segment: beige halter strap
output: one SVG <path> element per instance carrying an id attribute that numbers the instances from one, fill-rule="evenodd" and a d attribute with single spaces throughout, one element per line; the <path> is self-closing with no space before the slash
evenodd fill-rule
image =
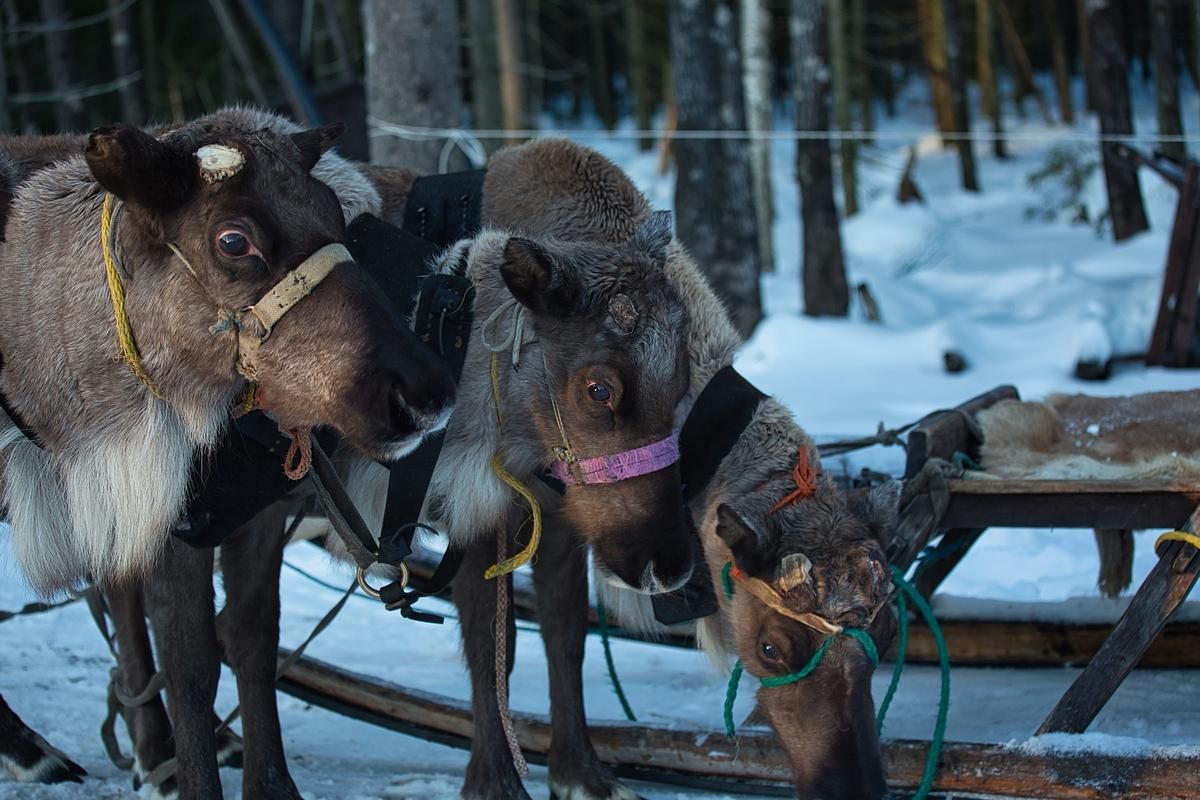
<path id="1" fill-rule="evenodd" d="M 311 254 L 307 259 L 283 278 L 256 303 L 243 309 L 238 316 L 238 370 L 248 381 L 257 381 L 257 357 L 261 344 L 269 338 L 276 323 L 302 299 L 310 294 L 333 270 L 337 263 L 354 260 L 344 244 L 334 243 L 325 246 Z M 252 316 L 262 328 L 262 334 L 256 336 L 247 330 L 245 315 Z"/>
<path id="2" fill-rule="evenodd" d="M 730 572 L 732 578 L 742 587 L 774 611 L 820 632 L 832 635 L 843 632 L 843 626 L 831 622 L 817 614 L 797 612 L 787 606 L 778 592 L 761 579 L 749 577 L 734 565 Z"/>

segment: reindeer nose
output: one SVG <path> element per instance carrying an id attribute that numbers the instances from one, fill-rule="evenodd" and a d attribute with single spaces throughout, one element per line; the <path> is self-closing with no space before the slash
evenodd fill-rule
<path id="1" fill-rule="evenodd" d="M 452 406 L 455 395 L 454 381 L 446 368 L 440 363 L 431 361 L 426 369 L 397 371 L 392 374 L 392 393 L 394 403 L 414 413 L 424 416 L 439 416 L 445 410 Z"/>

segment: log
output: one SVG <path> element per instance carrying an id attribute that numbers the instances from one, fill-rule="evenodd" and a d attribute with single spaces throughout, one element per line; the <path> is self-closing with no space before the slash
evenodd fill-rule
<path id="1" fill-rule="evenodd" d="M 1054 481 L 1032 480 L 950 480 L 951 500 L 942 524 L 947 528 L 1032 527 L 1110 528 L 1125 529 L 1174 527 L 1200 504 L 1200 484 L 1191 482 L 1149 481 Z"/>
<path id="2" fill-rule="evenodd" d="M 1053 732 L 1080 733 L 1087 728 L 1162 630 L 1170 617 L 1188 595 L 1200 576 L 1200 550 L 1186 542 L 1168 542 L 1162 547 L 1160 559 L 1144 581 L 1111 634 L 1083 672 L 1066 692 L 1038 730 L 1038 734 Z M 1187 521 L 1183 529 L 1194 533 L 1200 530 L 1200 506 Z"/>
<path id="3" fill-rule="evenodd" d="M 1200 800 L 1200 784 L 1196 780 L 1200 757 L 1041 751 L 1002 745 L 947 742 L 943 748 L 935 790 L 1077 800 Z M 596 722 L 589 727 L 599 757 L 625 777 L 743 793 L 789 796 L 787 757 L 770 731 L 745 729 L 733 740 L 713 731 L 677 726 Z M 306 701 L 376 725 L 455 747 L 469 747 L 472 724 L 469 703 L 364 677 L 305 656 L 279 682 L 280 689 Z M 887 741 L 884 745 L 885 763 L 892 788 L 903 790 L 919 784 L 928 744 L 914 741 Z M 519 742 L 530 761 L 543 763 L 550 743 L 550 722 L 545 716 L 513 711 Z"/>

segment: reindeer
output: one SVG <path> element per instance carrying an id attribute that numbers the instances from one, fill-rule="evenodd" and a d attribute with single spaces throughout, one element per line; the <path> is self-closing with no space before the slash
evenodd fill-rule
<path id="1" fill-rule="evenodd" d="M 30 584 L 46 595 L 87 581 L 114 587 L 174 563 L 168 534 L 183 512 L 193 461 L 217 443 L 248 383 L 282 428 L 299 431 L 330 424 L 371 458 L 393 459 L 407 453 L 447 419 L 453 392 L 447 372 L 409 332 L 395 325 L 371 295 L 363 275 L 344 248 L 345 216 L 375 190 L 329 150 L 341 127 L 283 131 L 263 125 L 264 114 L 233 108 L 156 135 L 128 126 L 101 128 L 83 137 L 60 137 L 12 147 L 4 160 L 5 242 L 0 250 L 0 393 L 5 413 L 0 429 L 3 493 L 16 553 Z M 24 781 L 78 781 L 83 770 L 27 727 L 0 701 L 0 761 Z M 174 712 L 193 704 L 211 713 L 217 674 L 215 665 L 173 693 Z M 189 740 L 182 726 L 175 731 L 178 750 L 202 754 L 205 742 Z M 348 176 L 342 200 L 317 177 Z M 204 624 L 175 630 L 175 637 L 205 639 Z M 170 605 L 187 586 L 163 589 L 162 601 Z"/>
<path id="2" fill-rule="evenodd" d="M 882 549 L 896 521 L 900 486 L 896 481 L 866 493 L 844 494 L 827 477 L 818 478 L 811 495 L 769 513 L 794 488 L 792 477 L 800 451 L 816 455 L 811 441 L 780 402 L 760 397 L 743 432 L 705 481 L 683 462 L 690 497 L 689 510 L 699 528 L 706 562 L 717 587 L 726 564 L 733 562 L 747 578 L 770 588 L 783 601 L 772 608 L 748 590 L 721 601 L 721 613 L 700 623 L 699 639 L 717 661 L 736 651 L 748 672 L 759 678 L 793 672 L 804 665 L 834 627 L 865 627 L 883 653 L 894 633 L 895 618 L 884 604 L 890 579 Z M 758 712 L 777 732 L 790 757 L 798 797 L 878 799 L 887 796 L 869 683 L 874 667 L 856 641 L 839 638 L 810 678 L 784 687 L 760 688 Z M 563 800 L 627 800 L 636 796 L 601 764 L 587 736 L 581 677 L 587 615 L 586 538 L 574 518 L 551 507 L 538 558 L 533 564 L 539 618 L 550 672 L 552 737 L 548 763 L 553 796 Z M 619 169 L 582 148 L 562 142 L 536 142 L 502 152 L 490 162 L 487 189 L 503 186 L 484 198 L 491 219 L 511 229 L 550 231 L 565 238 L 615 241 L 650 217 L 648 203 Z M 511 760 L 499 722 L 492 679 L 495 640 L 489 624 L 497 610 L 481 574 L 491 549 L 483 542 L 467 558 L 454 586 L 472 679 L 475 730 L 463 798 L 528 798 Z M 727 375 L 740 341 L 724 309 L 683 247 L 672 241 L 660 263 L 688 318 L 689 383 L 674 412 L 681 423 L 718 372 Z M 649 595 L 623 589 L 600 558 L 594 582 L 622 621 L 653 629 Z M 604 179 L 581 180 L 579 162 L 588 162 Z M 504 622 L 511 638 L 514 628 L 511 608 Z M 569 213 L 576 208 L 597 209 L 591 216 Z M 522 520 L 518 512 L 507 527 L 515 531 Z M 708 430 L 696 436 L 706 443 Z"/>
<path id="3" fill-rule="evenodd" d="M 448 532 L 454 545 L 466 549 L 462 571 L 483 573 L 494 561 L 497 537 L 516 534 L 506 528 L 513 498 L 493 462 L 534 493 L 545 513 L 566 515 L 611 575 L 640 591 L 672 590 L 690 578 L 692 559 L 676 461 L 677 404 L 688 384 L 687 317 L 662 271 L 670 227 L 659 217 L 638 226 L 624 226 L 616 244 L 578 242 L 490 228 L 451 247 L 434 268 L 464 274 L 475 287 L 475 321 L 455 408 L 422 514 L 425 523 Z M 287 771 L 270 680 L 278 646 L 278 578 L 282 555 L 281 514 L 270 509 L 222 545 L 222 563 L 229 600 L 221 633 L 252 632 L 225 649 L 237 673 L 245 723 L 244 794 L 257 797 L 298 797 Z M 137 690 L 153 671 L 139 626 L 144 601 L 158 639 L 187 639 L 191 650 L 163 663 L 177 744 L 183 728 L 212 742 L 212 703 L 182 706 L 172 695 L 191 686 L 197 672 L 216 668 L 217 640 L 170 632 L 211 628 L 211 551 L 189 551 L 176 545 L 165 566 L 144 585 L 107 593 L 117 621 L 123 682 Z M 477 639 L 489 638 L 496 584 L 488 582 L 471 596 L 461 594 L 480 724 L 496 712 L 494 659 L 474 656 Z M 171 729 L 160 705 L 151 704 L 130 714 L 140 778 L 171 755 L 164 734 Z M 547 466 L 573 482 L 593 459 L 619 454 L 651 455 L 622 480 L 578 487 L 559 495 L 539 479 Z M 387 474 L 361 458 L 349 469 L 365 518 L 377 529 Z M 216 775 L 215 745 L 206 744 L 202 763 L 176 745 L 178 793 L 196 797 L 200 775 Z M 569 163 L 553 163 L 559 170 L 581 170 L 578 181 L 608 174 L 612 166 L 568 147 Z M 601 185 L 598 192 L 558 204 L 559 219 L 587 219 L 609 187 Z M 154 588 L 158 585 L 189 586 L 185 597 Z M 504 180 L 504 170 L 494 167 L 489 180 Z M 163 617 L 164 605 L 187 619 Z M 500 191 L 524 191 L 515 181 Z M 382 174 L 412 181 L 394 170 Z"/>
<path id="4" fill-rule="evenodd" d="M 880 611 L 883 593 L 879 575 L 886 575 L 879 542 L 895 522 L 896 484 L 863 496 L 843 494 L 822 477 L 811 496 L 770 515 L 769 508 L 788 492 L 798 449 L 812 443 L 778 402 L 762 398 L 730 452 L 716 462 L 712 479 L 692 480 L 690 510 L 701 527 L 707 565 L 717 579 L 726 562 L 735 561 L 746 576 L 773 588 L 796 614 L 782 614 L 746 590 L 723 602 L 720 615 L 699 625 L 706 649 L 723 660 L 731 649 L 740 653 L 748 672 L 759 677 L 797 669 L 819 645 L 821 637 L 793 616 L 845 625 L 866 624 L 882 653 L 895 623 L 889 610 Z M 581 684 L 587 605 L 587 554 L 580 544 L 597 544 L 591 507 L 581 514 L 567 505 L 599 487 L 570 488 L 562 498 L 538 488 L 547 524 L 533 570 L 550 673 L 553 734 L 549 760 L 551 785 L 557 798 L 634 798 L 599 761 L 588 739 Z M 489 164 L 483 209 L 488 222 L 529 236 L 537 231 L 620 246 L 628 238 L 647 240 L 648 204 L 623 173 L 597 154 L 566 142 L 540 141 L 499 152 Z M 801 796 L 878 798 L 884 786 L 869 687 L 871 665 L 853 642 L 837 643 L 811 678 L 788 687 L 760 689 L 760 715 L 772 723 L 794 760 L 796 787 Z M 527 798 L 501 732 L 495 692 L 495 595 L 482 573 L 495 560 L 493 536 L 480 536 L 471 544 L 453 591 L 463 617 L 464 642 L 472 678 L 475 731 L 463 797 Z M 672 416 L 680 425 L 713 377 L 730 364 L 740 341 L 720 304 L 681 245 L 662 246 L 664 231 L 658 230 L 651 250 L 674 295 L 664 297 L 686 313 L 687 374 Z M 475 461 L 477 480 L 489 486 L 483 467 L 495 446 L 492 440 L 471 459 L 447 453 L 442 458 L 426 510 L 458 540 L 473 529 L 447 514 L 477 507 L 447 465 Z M 466 455 L 475 441 L 496 435 L 486 384 L 469 386 L 491 355 L 476 349 L 477 363 L 464 373 L 460 403 L 449 429 Z M 596 582 L 624 625 L 650 619 L 646 594 L 609 591 L 638 570 L 613 570 L 601 551 Z M 532 403 L 519 406 L 537 442 L 525 474 L 532 475 L 558 442 L 550 413 L 538 392 L 514 395 L 510 385 L 504 397 Z M 385 199 L 385 217 L 401 219 L 412 172 L 369 170 Z M 382 517 L 383 477 L 362 464 L 351 480 L 367 518 Z M 497 501 L 496 516 L 484 531 L 512 536 L 528 514 L 517 510 L 506 520 Z M 470 401 L 485 434 L 471 434 L 455 425 Z M 541 364 L 523 347 L 517 372 L 504 362 L 510 380 Z M 263 569 L 253 581 L 276 593 L 278 577 Z M 511 655 L 514 631 L 511 613 L 504 620 Z M 464 494 L 473 504 L 455 504 Z M 279 541 L 279 521 L 270 530 Z"/>

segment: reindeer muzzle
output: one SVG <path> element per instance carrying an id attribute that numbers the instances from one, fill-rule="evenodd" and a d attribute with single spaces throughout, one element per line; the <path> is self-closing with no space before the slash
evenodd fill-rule
<path id="1" fill-rule="evenodd" d="M 250 382 L 258 381 L 257 360 L 260 347 L 270 336 L 274 327 L 283 316 L 313 291 L 327 277 L 339 263 L 353 261 L 351 254 L 342 243 L 332 243 L 318 249 L 268 291 L 258 302 L 243 309 L 238 315 L 238 371 Z M 259 336 L 252 332 L 249 318 L 256 320 L 262 332 Z"/>

